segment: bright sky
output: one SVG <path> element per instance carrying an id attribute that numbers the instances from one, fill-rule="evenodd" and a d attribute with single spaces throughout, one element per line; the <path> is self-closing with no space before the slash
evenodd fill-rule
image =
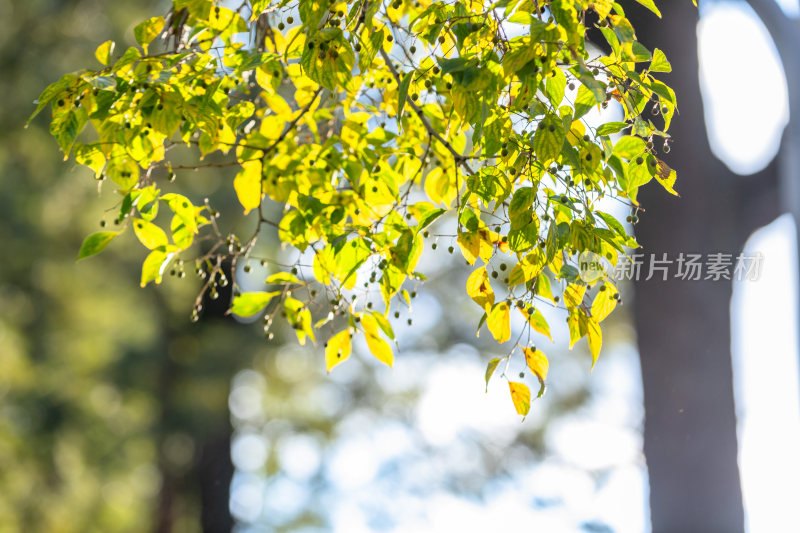
<path id="1" fill-rule="evenodd" d="M 800 421 L 798 389 L 798 363 L 797 266 L 794 223 L 790 217 L 785 216 L 755 233 L 747 243 L 746 252 L 761 252 L 765 257 L 760 281 L 736 283 L 732 305 L 734 376 L 739 423 L 740 461 L 748 533 L 767 533 L 786 530 L 788 524 L 796 524 L 796 502 L 800 489 Z M 714 152 L 735 172 L 746 174 L 762 169 L 776 153 L 782 129 L 789 118 L 785 79 L 772 42 L 762 24 L 744 3 L 705 2 L 702 12 L 703 18 L 699 28 L 701 71 L 709 136 Z M 787 13 L 798 14 L 798 4 L 793 0 L 779 1 Z M 744 75 L 741 65 L 747 65 Z"/>

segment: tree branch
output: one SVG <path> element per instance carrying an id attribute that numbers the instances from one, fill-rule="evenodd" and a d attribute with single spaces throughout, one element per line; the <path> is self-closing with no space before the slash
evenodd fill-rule
<path id="1" fill-rule="evenodd" d="M 408 99 L 406 104 L 412 107 L 420 119 L 429 135 L 441 143 L 454 157 L 456 163 L 466 170 L 469 175 L 475 174 L 468 164 L 462 154 L 458 153 L 447 140 L 446 140 L 436 131 L 425 117 L 422 111 L 413 100 Z M 395 79 L 396 83 L 400 86 L 401 80 L 399 74 L 392 63 L 390 58 L 381 46 L 380 51 L 381 55 L 390 71 Z"/>

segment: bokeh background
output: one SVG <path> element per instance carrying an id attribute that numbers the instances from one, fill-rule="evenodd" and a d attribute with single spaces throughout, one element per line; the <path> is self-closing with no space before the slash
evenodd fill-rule
<path id="1" fill-rule="evenodd" d="M 585 340 L 568 352 L 562 315 L 552 312 L 554 343 L 539 337 L 536 342 L 551 358 L 551 386 L 523 423 L 515 414 L 504 382 L 495 379 L 484 393 L 483 368 L 498 349 L 473 333 L 479 313 L 462 292 L 467 272 L 455 255 L 426 253 L 420 268 L 430 279 L 396 327 L 402 341 L 394 370 L 375 365 L 365 350 L 327 376 L 320 348 L 298 346 L 288 330 L 267 341 L 260 326 L 223 317 L 225 295 L 194 324 L 188 319 L 199 284 L 191 277 L 140 290 L 138 273 L 144 253 L 133 238 L 116 243 L 97 258 L 75 263 L 82 237 L 98 228 L 115 196 L 110 189 L 99 192 L 90 174 L 61 158 L 43 115 L 24 128 L 40 90 L 64 72 L 93 67 L 95 45 L 110 38 L 127 47 L 136 22 L 167 9 L 166 1 L 0 0 L 0 450 L 0 532 L 412 532 L 525 530 L 639 533 L 671 530 L 664 510 L 681 509 L 680 492 L 729 526 L 719 531 L 762 533 L 792 530 L 794 503 L 800 495 L 796 232 L 793 217 L 775 200 L 756 201 L 770 186 L 789 113 L 790 90 L 775 42 L 746 2 L 703 1 L 699 12 L 665 3 L 663 23 L 632 10 L 641 41 L 665 48 L 676 70 L 670 77 L 682 107 L 669 164 L 678 169 L 681 200 L 663 200 L 658 189 L 646 196 L 640 240 L 652 251 L 759 251 L 765 258 L 760 280 L 737 283 L 624 286 L 625 304 L 610 318 L 600 361 L 592 374 Z M 229 174 L 197 171 L 180 185 L 192 196 L 231 201 Z M 734 211 L 728 195 L 746 182 L 749 215 Z M 796 0 L 778 2 L 787 18 L 799 15 Z M 755 221 L 737 227 L 731 216 Z M 738 498 L 743 516 L 727 504 Z M 288 254 L 272 241 L 273 255 Z M 266 271 L 253 269 L 254 284 Z M 708 499 L 715 486 L 723 496 Z"/>

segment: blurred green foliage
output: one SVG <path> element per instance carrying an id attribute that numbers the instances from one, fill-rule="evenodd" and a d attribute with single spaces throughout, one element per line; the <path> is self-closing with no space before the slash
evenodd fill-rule
<path id="1" fill-rule="evenodd" d="M 43 116 L 24 129 L 35 95 L 63 72 L 78 69 L 92 59 L 97 42 L 107 39 L 132 42 L 131 22 L 164 7 L 162 2 L 104 2 L 97 0 L 0 0 L 0 89 L 4 98 L 0 113 L 0 237 L 4 249 L 0 263 L 0 532 L 144 531 L 169 526 L 179 531 L 199 531 L 201 521 L 199 467 L 208 442 L 227 442 L 229 430 L 227 403 L 230 377 L 264 341 L 258 334 L 208 323 L 192 325 L 188 319 L 191 301 L 198 287 L 192 282 L 167 284 L 166 291 L 138 289 L 138 250 L 122 247 L 120 252 L 75 263 L 82 236 L 98 227 L 99 217 L 110 196 L 96 194 L 86 170 L 61 162 Z"/>

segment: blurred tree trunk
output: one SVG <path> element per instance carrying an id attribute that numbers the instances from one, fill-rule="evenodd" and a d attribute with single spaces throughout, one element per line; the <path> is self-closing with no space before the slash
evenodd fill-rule
<path id="1" fill-rule="evenodd" d="M 176 355 L 168 348 L 169 340 L 180 336 L 182 331 L 166 327 L 163 355 L 160 359 L 159 377 L 159 402 L 162 409 L 159 432 L 159 466 L 162 478 L 162 485 L 156 510 L 154 532 L 159 533 L 180 532 L 179 518 L 188 513 L 197 512 L 203 533 L 230 533 L 235 525 L 229 509 L 230 487 L 234 471 L 231 455 L 232 429 L 226 404 L 219 405 L 216 409 L 196 412 L 187 411 L 186 398 L 181 397 L 185 383 L 211 377 L 229 382 L 241 364 L 236 355 L 236 350 L 231 346 L 228 353 L 218 353 L 202 363 L 182 364 L 175 360 Z M 219 298 L 211 299 L 206 291 L 202 300 L 203 311 L 200 316 L 200 328 L 210 328 L 221 321 L 227 329 L 235 327 L 226 314 L 232 294 L 232 286 L 219 287 Z M 175 465 L 171 463 L 166 444 L 170 436 L 177 433 L 188 436 L 195 448 L 187 465 Z M 231 278 L 230 268 L 227 264 L 224 269 L 227 278 Z M 168 318 L 164 316 L 164 323 L 168 323 Z"/>
<path id="2" fill-rule="evenodd" d="M 641 277 L 635 284 L 635 318 L 643 378 L 645 411 L 644 448 L 649 473 L 651 517 L 654 533 L 698 531 L 727 533 L 744 532 L 744 516 L 738 464 L 737 432 L 732 383 L 730 305 L 732 290 L 731 281 L 688 281 L 674 278 L 677 265 L 673 264 L 665 281 L 658 272 L 648 281 L 649 260 L 642 265 Z M 646 258 L 661 258 L 665 252 L 673 262 L 680 253 L 703 254 L 704 262 L 710 253 L 730 253 L 735 260 L 750 232 L 777 216 L 776 167 L 773 163 L 758 177 L 743 178 L 735 175 L 713 156 L 707 139 L 699 83 L 696 26 L 698 11 L 689 1 L 660 2 L 663 20 L 627 2 L 625 6 L 639 37 L 648 48 L 660 47 L 672 62 L 673 72 L 666 81 L 678 94 L 680 116 L 676 116 L 670 131 L 676 140 L 664 161 L 677 170 L 680 199 L 667 194 L 655 183 L 643 189 L 639 199 L 646 212 L 636 230 Z"/>

